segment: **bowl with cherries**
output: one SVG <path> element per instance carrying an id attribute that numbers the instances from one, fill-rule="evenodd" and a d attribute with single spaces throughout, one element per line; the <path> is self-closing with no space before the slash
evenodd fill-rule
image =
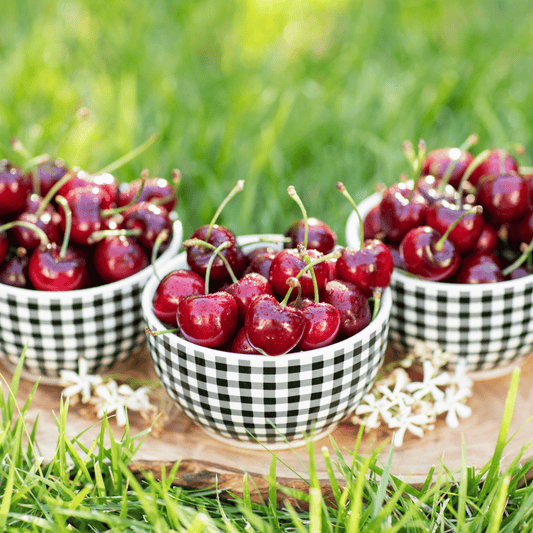
<path id="1" fill-rule="evenodd" d="M 66 166 L 62 161 L 50 161 L 44 158 L 28 169 L 7 160 L 0 161 L 0 356 L 7 367 L 15 367 L 23 353 L 23 377 L 51 383 L 58 381 L 62 369 L 77 371 L 80 358 L 86 359 L 88 373 L 97 373 L 134 354 L 145 342 L 141 308 L 141 293 L 154 268 L 175 256 L 181 247 L 182 227 L 175 215 L 177 170 L 171 179 L 149 178 L 144 170 L 140 179 L 121 185 L 109 171 L 90 173 Z"/>
<path id="2" fill-rule="evenodd" d="M 362 238 L 379 237 L 392 251 L 395 266 L 391 281 L 393 303 L 390 322 L 389 344 L 398 354 L 411 350 L 418 341 L 433 342 L 450 354 L 453 361 L 463 363 L 472 376 L 480 379 L 497 376 L 522 363 L 533 350 L 533 263 L 530 255 L 533 245 L 533 172 L 517 162 L 522 148 L 493 148 L 481 151 L 475 158 L 469 150 L 477 140 L 473 135 L 461 146 L 456 148 L 440 148 L 427 152 L 423 140 L 416 151 L 408 141 L 403 148 L 412 165 L 412 174 L 366 198 L 350 216 L 345 230 L 348 246 L 357 246 Z"/>
<path id="3" fill-rule="evenodd" d="M 238 446 L 283 448 L 303 443 L 305 437 L 316 439 L 332 431 L 342 419 L 351 413 L 371 386 L 382 363 L 386 347 L 391 300 L 389 284 L 393 266 L 390 251 L 378 241 L 365 252 L 345 254 L 345 249 L 338 245 L 335 233 L 322 221 L 309 217 L 293 186 L 287 191 L 302 209 L 302 218 L 289 227 L 284 235 L 270 234 L 237 236 L 226 227 L 215 224 L 217 213 L 210 223 L 198 228 L 182 243 L 186 250 L 160 268 L 149 280 L 143 293 L 143 310 L 151 359 L 164 388 L 180 409 L 211 436 Z M 234 191 L 243 187 L 240 181 Z"/>

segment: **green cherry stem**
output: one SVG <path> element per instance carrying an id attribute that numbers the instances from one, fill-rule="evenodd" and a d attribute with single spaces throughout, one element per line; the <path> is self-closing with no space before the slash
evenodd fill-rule
<path id="1" fill-rule="evenodd" d="M 319 295 L 318 286 L 315 273 L 314 268 L 311 268 L 310 271 L 311 276 L 313 285 L 315 303 L 319 303 Z M 298 247 L 298 251 L 303 261 L 308 265 L 312 262 L 306 249 L 301 243 Z"/>
<path id="2" fill-rule="evenodd" d="M 477 155 L 470 164 L 463 175 L 459 184 L 458 191 L 457 199 L 456 203 L 457 207 L 460 207 L 462 203 L 464 184 L 468 180 L 475 169 L 483 162 L 488 159 L 491 153 L 491 150 L 484 150 Z"/>
<path id="3" fill-rule="evenodd" d="M 427 152 L 427 147 L 425 141 L 421 139 L 418 144 L 418 151 L 416 161 L 415 175 L 415 179 L 421 176 L 423 163 Z"/>
<path id="4" fill-rule="evenodd" d="M 364 247 L 363 246 L 364 240 L 364 231 L 363 222 L 355 202 L 348 192 L 346 188 L 342 182 L 337 182 L 336 187 L 340 193 L 344 195 L 348 200 L 352 206 L 358 218 L 359 223 L 360 241 L 360 248 Z"/>
<path id="5" fill-rule="evenodd" d="M 50 243 L 49 239 L 45 232 L 38 226 L 32 223 L 24 221 L 18 221 L 18 220 L 10 222 L 0 225 L 0 234 L 14 227 L 23 227 L 34 231 L 41 242 L 40 243 L 41 248 L 47 247 Z"/>
<path id="6" fill-rule="evenodd" d="M 74 168 L 69 170 L 51 187 L 49 191 L 40 203 L 39 207 L 35 213 L 35 215 L 38 219 L 42 215 L 46 207 L 52 200 L 57 193 L 63 185 L 72 179 L 76 176 L 79 170 L 78 168 Z"/>
<path id="7" fill-rule="evenodd" d="M 206 235 L 206 239 L 208 239 L 210 235 L 211 231 L 223 209 L 227 204 L 237 193 L 242 191 L 244 186 L 245 180 L 238 180 L 235 186 L 226 197 L 220 205 L 214 215 L 208 227 Z"/>
<path id="8" fill-rule="evenodd" d="M 450 225 L 442 236 L 437 242 L 434 247 L 436 251 L 441 251 L 443 247 L 445 242 L 449 235 L 461 220 L 465 217 L 470 214 L 480 214 L 484 211 L 481 205 L 477 205 L 466 211 L 463 213 Z"/>
<path id="9" fill-rule="evenodd" d="M 301 286 L 299 280 L 295 277 L 289 277 L 286 282 L 290 286 L 284 298 L 280 304 L 282 308 L 286 307 L 293 289 L 298 287 L 298 295 L 296 300 L 299 301 L 301 298 Z"/>
<path id="10" fill-rule="evenodd" d="M 131 236 L 135 237 L 142 234 L 142 228 L 133 228 L 131 229 L 117 229 L 99 230 L 95 231 L 89 236 L 87 240 L 88 244 L 93 244 L 102 240 L 108 237 L 119 236 Z"/>
<path id="11" fill-rule="evenodd" d="M 373 292 L 373 310 L 372 321 L 376 318 L 379 311 L 382 293 L 382 289 L 380 288 L 376 288 Z"/>
<path id="12" fill-rule="evenodd" d="M 153 336 L 157 336 L 168 333 L 176 333 L 180 331 L 180 328 L 176 328 L 165 330 L 156 331 L 150 330 L 147 326 L 145 329 L 145 333 L 150 335 Z"/>
<path id="13" fill-rule="evenodd" d="M 56 198 L 57 203 L 63 207 L 65 219 L 65 229 L 62 244 L 60 251 L 59 256 L 62 260 L 65 257 L 69 243 L 70 236 L 72 225 L 72 212 L 68 203 L 66 199 L 62 195 L 57 195 Z"/>
<path id="14" fill-rule="evenodd" d="M 114 208 L 101 210 L 100 214 L 104 218 L 122 213 L 134 205 L 135 205 L 138 200 L 139 199 L 144 188 L 145 182 L 148 178 L 149 174 L 147 169 L 141 170 L 140 179 L 140 185 L 136 193 L 132 199 L 128 203 L 121 207 L 116 207 Z"/>
<path id="15" fill-rule="evenodd" d="M 442 193 L 447 185 L 452 174 L 458 163 L 463 151 L 467 150 L 476 144 L 477 144 L 479 138 L 477 134 L 471 134 L 460 147 L 456 149 L 451 157 L 452 161 L 447 167 L 445 172 L 438 186 L 438 191 Z"/>
<path id="16" fill-rule="evenodd" d="M 209 259 L 206 269 L 205 280 L 205 294 L 209 294 L 209 288 L 210 274 L 215 257 L 217 255 L 222 259 L 227 268 L 233 283 L 237 282 L 237 279 L 234 273 L 226 259 L 221 253 L 222 250 L 229 247 L 232 244 L 228 241 L 224 241 L 226 242 L 221 243 L 218 247 L 214 248 L 213 253 Z"/>
<path id="17" fill-rule="evenodd" d="M 303 204 L 294 187 L 292 185 L 288 187 L 287 191 L 289 195 L 299 206 L 303 216 L 304 224 L 304 242 L 303 244 L 305 249 L 307 249 L 308 241 L 308 218 L 306 210 Z"/>
<path id="18" fill-rule="evenodd" d="M 506 277 L 517 268 L 521 266 L 524 262 L 530 258 L 533 250 L 533 240 L 531 240 L 529 244 L 521 247 L 522 254 L 510 265 L 504 269 L 502 271 L 503 276 Z"/>

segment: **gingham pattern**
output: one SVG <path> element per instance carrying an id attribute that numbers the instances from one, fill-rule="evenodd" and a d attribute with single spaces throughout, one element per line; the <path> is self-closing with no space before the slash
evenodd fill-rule
<path id="1" fill-rule="evenodd" d="M 0 355 L 9 366 L 16 366 L 26 345 L 23 372 L 25 377 L 31 379 L 43 378 L 46 383 L 57 383 L 62 369 L 77 371 L 79 357 L 87 359 L 89 374 L 97 373 L 136 353 L 145 342 L 145 337 L 142 310 L 142 292 L 153 271 L 151 266 L 128 278 L 99 287 L 62 293 L 29 290 L 0 285 Z M 156 262 L 157 269 L 178 253 L 182 242 L 182 224 L 177 220 L 173 225 L 173 237 L 167 249 Z"/>
<path id="2" fill-rule="evenodd" d="M 533 276 L 523 280 L 481 285 L 470 291 L 464 286 L 439 283 L 420 283 L 407 276 L 395 272 L 391 281 L 393 303 L 391 311 L 389 341 L 392 348 L 400 352 L 410 351 L 417 340 L 437 342 L 442 349 L 466 360 L 468 371 L 490 370 L 516 362 L 533 351 Z"/>

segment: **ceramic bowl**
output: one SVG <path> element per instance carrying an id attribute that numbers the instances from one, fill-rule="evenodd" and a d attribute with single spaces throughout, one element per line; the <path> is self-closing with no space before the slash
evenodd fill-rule
<path id="1" fill-rule="evenodd" d="M 450 353 L 455 360 L 462 359 L 466 364 L 467 371 L 477 378 L 495 377 L 509 371 L 518 364 L 522 363 L 533 350 L 533 276 L 502 282 L 473 285 L 428 281 L 411 276 L 396 267 L 391 278 L 392 303 L 389 333 L 389 346 L 398 353 L 404 353 L 412 349 L 417 341 L 437 343 L 442 349 Z M 357 246 L 359 242 L 359 223 L 356 213 L 352 212 L 346 225 L 346 240 L 348 246 Z M 358 207 L 362 219 L 381 199 L 381 195 L 376 193 L 363 201 Z"/>
<path id="2" fill-rule="evenodd" d="M 350 338 L 324 348 L 273 357 L 258 355 L 244 355 L 206 348 L 191 343 L 171 333 L 148 337 L 149 349 L 154 366 L 164 388 L 177 405 L 206 432 L 216 438 L 238 446 L 253 448 L 267 445 L 273 449 L 298 445 L 304 442 L 304 437 L 317 439 L 333 430 L 339 422 L 354 410 L 363 396 L 372 386 L 385 354 L 391 298 L 388 288 L 383 295 L 378 315 L 367 328 Z M 152 313 L 152 299 L 160 280 L 152 275 L 143 293 L 143 314 L 148 329 L 159 331 L 167 328 Z M 159 270 L 161 276 L 177 269 L 187 268 L 186 253 L 182 253 Z M 246 252 L 250 250 L 244 243 L 256 241 L 254 235 L 237 239 Z"/>
<path id="3" fill-rule="evenodd" d="M 23 376 L 28 379 L 40 378 L 41 382 L 54 383 L 58 381 L 62 369 L 78 371 L 78 358 L 82 357 L 87 361 L 88 373 L 95 374 L 134 354 L 146 342 L 141 307 L 141 293 L 154 270 L 152 265 L 135 274 L 125 279 L 97 287 L 72 291 L 56 292 L 29 290 L 3 285 L 0 291 L 0 357 L 6 367 L 11 368 L 17 364 L 25 347 Z M 168 247 L 155 262 L 156 270 L 179 253 L 182 241 L 182 222 L 175 221 L 173 227 L 173 237 Z"/>

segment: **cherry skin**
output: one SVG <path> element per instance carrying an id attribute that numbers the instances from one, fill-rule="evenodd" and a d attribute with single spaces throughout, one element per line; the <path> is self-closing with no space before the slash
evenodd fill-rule
<path id="1" fill-rule="evenodd" d="M 488 158 L 478 165 L 471 174 L 468 179 L 469 182 L 476 187 L 481 177 L 485 175 L 497 175 L 503 172 L 518 172 L 519 168 L 518 162 L 510 153 L 505 150 L 499 149 L 495 149 L 490 151 Z"/>
<path id="2" fill-rule="evenodd" d="M 439 200 L 445 199 L 451 202 L 455 202 L 457 195 L 456 189 L 448 183 L 443 188 L 441 181 L 431 175 L 425 175 L 418 179 L 415 186 L 416 190 L 421 194 L 429 205 L 430 205 Z"/>
<path id="3" fill-rule="evenodd" d="M 510 171 L 503 174 L 489 175 L 484 176 L 478 181 L 477 203 L 483 207 L 486 218 L 492 225 L 502 224 L 516 220 L 522 216 L 526 211 L 528 207 L 528 187 L 526 181 L 516 172 Z"/>
<path id="4" fill-rule="evenodd" d="M 477 240 L 470 251 L 472 252 L 488 254 L 493 254 L 496 250 L 498 246 L 499 240 L 497 229 L 490 224 L 485 221 L 482 228 L 481 232 Z"/>
<path id="5" fill-rule="evenodd" d="M 204 279 L 194 272 L 186 269 L 180 269 L 168 273 L 159 283 L 152 300 L 152 309 L 157 318 L 162 322 L 173 327 L 177 327 L 177 318 L 176 316 L 178 304 L 184 297 L 192 295 L 200 295 L 205 293 L 205 284 Z"/>
<path id="6" fill-rule="evenodd" d="M 270 267 L 269 278 L 270 283 L 275 294 L 284 297 L 289 288 L 288 279 L 297 276 L 306 265 L 305 261 L 301 258 L 299 250 L 294 249 L 286 249 L 279 252 L 273 260 Z M 312 298 L 314 295 L 314 287 L 310 271 L 308 270 L 298 278 L 300 283 L 302 296 Z M 329 269 L 324 261 L 313 266 L 313 268 L 316 278 L 318 290 L 322 289 L 325 285 L 328 279 Z M 307 250 L 310 260 L 314 261 L 322 257 L 321 253 L 315 250 Z"/>
<path id="7" fill-rule="evenodd" d="M 378 239 L 382 240 L 385 236 L 381 223 L 380 208 L 379 204 L 371 208 L 366 215 L 363 220 L 363 230 L 365 239 Z"/>
<path id="8" fill-rule="evenodd" d="M 270 247 L 260 247 L 247 254 L 249 264 L 245 271 L 247 273 L 255 272 L 260 274 L 269 280 L 270 267 L 272 262 L 278 251 Z"/>
<path id="9" fill-rule="evenodd" d="M 15 214 L 23 210 L 26 204 L 26 200 L 32 189 L 31 179 L 28 174 L 24 174 L 21 168 L 4 159 L 0 161 L 0 216 Z"/>
<path id="10" fill-rule="evenodd" d="M 308 234 L 307 249 L 314 249 L 324 254 L 328 254 L 335 248 L 337 241 L 335 232 L 324 222 L 315 218 L 308 218 Z M 305 221 L 302 219 L 291 225 L 285 233 L 285 237 L 291 238 L 290 242 L 285 243 L 283 247 L 297 249 L 299 245 L 303 245 L 305 238 Z"/>
<path id="11" fill-rule="evenodd" d="M 122 213 L 123 220 L 121 227 L 125 229 L 131 229 L 140 228 L 142 232 L 138 239 L 148 250 L 152 250 L 158 237 L 163 231 L 167 231 L 169 236 L 166 240 L 161 243 L 160 250 L 162 251 L 167 248 L 170 241 L 170 236 L 172 232 L 172 222 L 168 215 L 168 211 L 163 207 L 155 205 L 149 202 L 143 201 L 135 204 Z"/>
<path id="12" fill-rule="evenodd" d="M 174 189 L 167 179 L 154 177 L 146 179 L 144 185 L 137 202 L 151 201 L 153 200 L 168 199 L 165 203 L 161 204 L 168 212 L 172 211 L 176 206 L 177 202 L 177 195 Z M 126 188 L 119 192 L 118 205 L 123 206 L 128 205 L 136 196 L 143 180 L 138 179 L 130 182 Z M 157 202 L 151 202 L 155 204 Z"/>
<path id="13" fill-rule="evenodd" d="M 236 333 L 234 338 L 227 348 L 227 351 L 234 353 L 247 354 L 253 355 L 254 354 L 261 354 L 257 350 L 250 345 L 246 336 L 245 328 L 241 327 Z"/>
<path id="14" fill-rule="evenodd" d="M 430 226 L 443 235 L 451 225 L 455 223 L 455 226 L 448 235 L 448 239 L 453 243 L 460 254 L 464 253 L 472 249 L 480 235 L 484 225 L 484 220 L 482 212 L 465 214 L 467 211 L 472 210 L 472 206 L 464 204 L 459 207 L 454 203 L 451 203 L 445 200 L 439 200 L 429 207 L 426 216 L 426 225 Z"/>
<path id="15" fill-rule="evenodd" d="M 7 234 L 4 230 L 4 232 L 0 232 L 0 264 L 4 261 L 9 251 L 9 239 Z"/>
<path id="16" fill-rule="evenodd" d="M 141 244 L 131 237 L 122 235 L 115 235 L 104 238 L 95 245 L 93 259 L 96 271 L 102 280 L 106 283 L 111 283 L 131 276 L 145 268 L 149 265 L 149 261 L 145 251 Z"/>
<path id="17" fill-rule="evenodd" d="M 272 356 L 284 355 L 294 349 L 300 341 L 304 333 L 305 327 L 305 320 L 303 312 L 290 306 L 282 306 L 272 295 L 261 295 L 252 299 L 248 307 L 245 319 L 245 330 L 248 341 L 259 353 Z"/>
<path id="18" fill-rule="evenodd" d="M 45 197 L 52 187 L 56 183 L 63 177 L 68 170 L 63 161 L 59 160 L 51 162 L 47 162 L 39 165 L 36 170 L 40 188 L 40 196 Z"/>
<path id="19" fill-rule="evenodd" d="M 384 191 L 380 204 L 380 214 L 382 227 L 388 239 L 395 242 L 400 242 L 405 234 L 411 229 L 424 223 L 426 213 L 428 205 L 427 202 L 421 194 L 412 190 L 412 186 L 402 182 L 391 186 Z"/>
<path id="20" fill-rule="evenodd" d="M 486 254 L 472 253 L 464 257 L 461 262 L 461 265 L 454 277 L 455 283 L 468 284 L 474 284 L 491 283 L 504 281 L 504 277 L 502 273 L 499 259 L 493 254 L 488 255 Z"/>
<path id="21" fill-rule="evenodd" d="M 339 332 L 341 319 L 339 311 L 333 305 L 323 302 L 318 302 L 308 299 L 303 299 L 295 306 L 303 312 L 305 319 L 305 328 L 303 336 L 298 345 L 301 350 L 310 350 L 330 345 L 334 342 Z"/>
<path id="22" fill-rule="evenodd" d="M 267 294 L 273 296 L 273 292 L 269 281 L 263 275 L 256 273 L 250 273 L 245 275 L 235 282 L 224 289 L 234 297 L 238 305 L 239 319 L 244 322 L 247 309 L 251 300 L 255 297 L 263 294 Z"/>
<path id="23" fill-rule="evenodd" d="M 377 288 L 385 289 L 389 285 L 394 266 L 393 256 L 387 246 L 382 241 L 375 239 L 368 239 L 364 241 L 362 248 L 356 249 L 349 247 L 343 249 L 341 255 L 337 260 L 336 272 L 339 278 L 355 284 L 364 292 L 367 297 L 371 297 Z"/>
<path id="24" fill-rule="evenodd" d="M 29 257 L 25 248 L 19 247 L 15 255 L 1 265 L 0 274 L 0 283 L 20 288 L 30 289 L 33 288 L 29 279 L 28 264 L 29 266 Z"/>
<path id="25" fill-rule="evenodd" d="M 177 322 L 181 333 L 185 339 L 195 344 L 206 347 L 216 348 L 224 345 L 232 338 L 237 328 L 238 320 L 238 308 L 235 299 L 227 292 L 219 291 L 205 295 L 191 295 L 180 300 L 177 311 Z"/>
<path id="26" fill-rule="evenodd" d="M 369 302 L 362 290 L 352 283 L 341 280 L 329 280 L 325 287 L 320 293 L 320 301 L 333 305 L 340 312 L 340 326 L 339 333 L 347 337 L 354 335 L 366 327 L 371 322 L 371 310 Z"/>
<path id="27" fill-rule="evenodd" d="M 458 268 L 461 261 L 460 256 L 452 242 L 448 239 L 442 240 L 442 234 L 429 226 L 420 226 L 409 231 L 400 244 L 400 251 L 407 271 L 415 275 L 428 280 L 437 281 L 442 281 L 451 276 Z"/>
<path id="28" fill-rule="evenodd" d="M 29 277 L 32 284 L 36 290 L 51 291 L 66 291 L 75 290 L 83 288 L 87 285 L 88 281 L 85 259 L 72 248 L 68 247 L 64 257 L 61 257 L 60 249 L 55 242 L 45 246 L 41 246 L 34 250 L 30 258 L 28 268 Z"/>
<path id="29" fill-rule="evenodd" d="M 118 181 L 111 174 L 105 174 L 93 175 L 75 168 L 73 177 L 65 183 L 59 189 L 58 194 L 66 198 L 73 189 L 97 188 L 101 192 L 100 209 L 111 209 L 117 207 L 118 185 Z"/>
<path id="30" fill-rule="evenodd" d="M 455 188 L 457 188 L 465 171 L 473 160 L 472 154 L 466 150 L 461 150 L 458 148 L 451 148 L 447 147 L 434 150 L 429 152 L 426 157 L 423 164 L 422 169 L 423 174 L 433 176 L 439 181 L 443 178 L 448 167 L 455 162 L 455 166 L 448 179 L 448 183 Z"/>

